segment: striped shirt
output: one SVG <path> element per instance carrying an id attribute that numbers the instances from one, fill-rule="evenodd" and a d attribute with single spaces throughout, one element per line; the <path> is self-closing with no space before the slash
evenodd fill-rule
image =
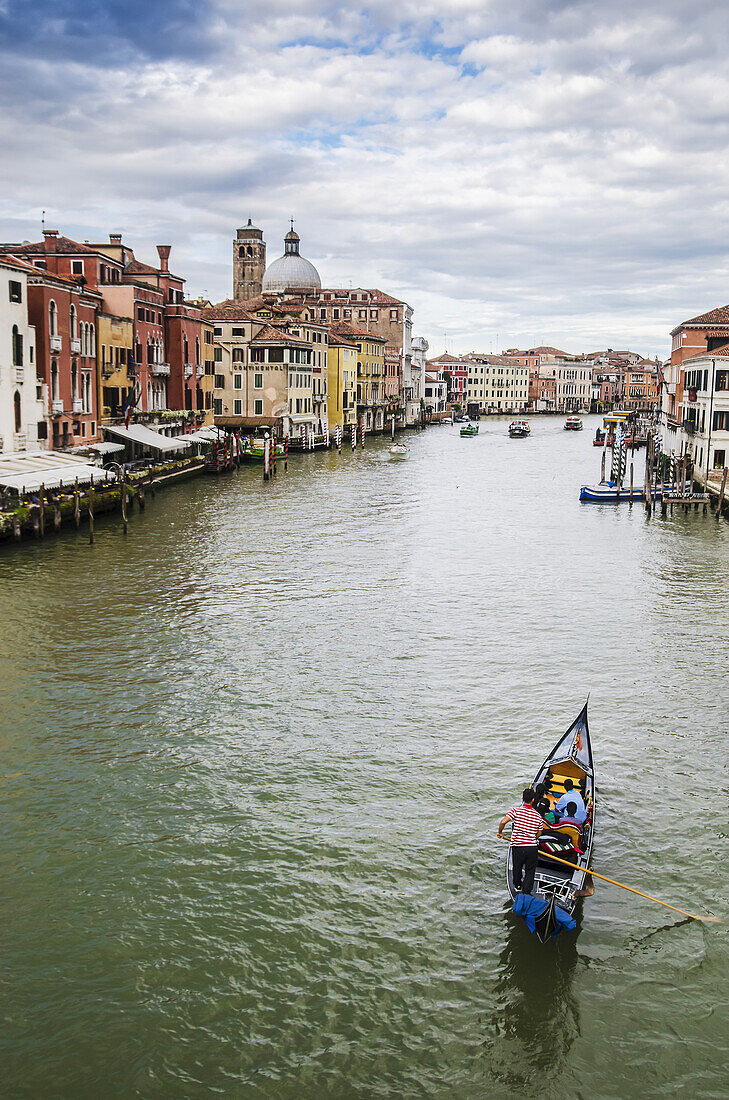
<path id="1" fill-rule="evenodd" d="M 540 831 L 544 826 L 544 821 L 540 814 L 530 805 L 524 804 L 522 806 L 511 809 L 506 816 L 513 824 L 511 842 L 512 846 L 534 846 L 538 844 L 538 836 Z"/>

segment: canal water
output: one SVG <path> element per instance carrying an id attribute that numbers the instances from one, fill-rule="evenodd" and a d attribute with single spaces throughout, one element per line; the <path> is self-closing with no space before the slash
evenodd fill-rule
<path id="1" fill-rule="evenodd" d="M 93 548 L 84 531 L 0 551 L 2 680 L 0 1069 L 3 1095 L 14 1098 L 329 1097 L 726 1096 L 729 1038 L 727 925 L 702 925 L 603 883 L 585 905 L 577 933 L 541 947 L 509 913 L 496 823 L 589 695 L 600 807 L 595 869 L 694 912 L 728 916 L 727 657 L 729 525 L 699 513 L 647 520 L 642 506 L 579 505 L 579 484 L 600 477 L 591 418 L 580 435 L 563 432 L 561 419 L 534 418 L 531 438 L 510 441 L 504 420 L 482 421 L 479 437 L 463 440 L 451 426 L 408 436 L 410 458 L 391 462 L 385 440 L 368 439 L 365 451 L 297 456 L 271 485 L 254 468 L 160 492 L 123 536 L 118 516 L 99 520 Z"/>

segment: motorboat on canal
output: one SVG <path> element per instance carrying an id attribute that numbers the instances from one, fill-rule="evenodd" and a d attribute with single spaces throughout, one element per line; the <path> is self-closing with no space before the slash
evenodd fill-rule
<path id="1" fill-rule="evenodd" d="M 574 789 L 581 793 L 588 816 L 581 828 L 567 823 L 550 826 L 540 837 L 538 861 L 531 895 L 523 895 L 514 887 L 511 846 L 507 855 L 506 875 L 508 890 L 514 902 L 514 911 L 522 916 L 543 942 L 561 930 L 574 928 L 573 914 L 581 898 L 593 894 L 592 883 L 586 872 L 591 862 L 595 822 L 595 790 L 594 769 L 586 702 L 580 713 L 551 751 L 537 772 L 532 785 L 544 783 L 547 788 L 547 796 L 551 809 L 565 792 L 565 780 L 571 780 Z M 577 866 L 573 869 L 551 859 L 558 851 L 560 857 Z"/>
<path id="2" fill-rule="evenodd" d="M 577 431 L 583 430 L 583 422 L 581 418 L 577 416 L 571 416 L 566 419 L 564 426 L 564 430 Z"/>
<path id="3" fill-rule="evenodd" d="M 510 437 L 514 438 L 527 437 L 530 433 L 530 426 L 528 421 L 522 419 L 512 421 L 508 429 Z"/>
<path id="4" fill-rule="evenodd" d="M 468 437 L 478 435 L 479 431 L 479 425 L 472 422 L 462 425 L 460 429 L 460 435 Z"/>
<path id="5" fill-rule="evenodd" d="M 609 480 L 602 480 L 599 485 L 594 487 L 583 485 L 580 490 L 580 501 L 598 503 L 617 503 L 625 501 L 643 501 L 645 497 L 644 488 L 634 486 L 631 493 L 630 487 L 622 487 L 618 482 Z"/>
<path id="6" fill-rule="evenodd" d="M 409 453 L 409 449 L 405 443 L 400 442 L 391 444 L 389 450 L 389 454 L 391 458 L 398 459 L 402 459 L 408 457 Z"/>

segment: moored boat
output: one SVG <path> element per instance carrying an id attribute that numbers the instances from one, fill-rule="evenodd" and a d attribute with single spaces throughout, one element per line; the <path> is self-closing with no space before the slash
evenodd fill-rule
<path id="1" fill-rule="evenodd" d="M 510 437 L 515 438 L 524 437 L 530 435 L 530 426 L 527 420 L 513 420 L 509 426 L 508 430 Z"/>
<path id="2" fill-rule="evenodd" d="M 470 422 L 461 426 L 460 431 L 460 436 L 476 436 L 479 431 L 479 425 L 472 422 Z"/>
<path id="3" fill-rule="evenodd" d="M 603 480 L 599 485 L 594 487 L 583 485 L 580 490 L 580 501 L 585 502 L 608 503 L 618 503 L 624 501 L 641 501 L 646 498 L 642 487 L 633 486 L 632 494 L 629 487 L 621 487 L 616 481 Z"/>
<path id="4" fill-rule="evenodd" d="M 581 828 L 571 824 L 549 826 L 540 839 L 538 862 L 531 896 L 522 895 L 514 888 L 511 846 L 507 856 L 507 885 L 517 913 L 533 924 L 542 939 L 551 937 L 562 927 L 574 926 L 570 920 L 581 896 L 591 893 L 590 879 L 586 872 L 591 860 L 595 822 L 595 785 L 593 759 L 586 703 L 579 715 L 556 744 L 535 775 L 533 786 L 543 782 L 547 787 L 547 798 L 552 808 L 565 792 L 565 781 L 570 780 L 574 789 L 581 794 L 588 815 Z M 550 850 L 555 854 L 565 842 L 573 846 L 563 858 L 577 866 L 573 869 L 550 859 Z"/>
<path id="5" fill-rule="evenodd" d="M 583 430 L 583 422 L 581 418 L 577 416 L 571 416 L 566 419 L 564 426 L 564 430 L 579 431 Z"/>

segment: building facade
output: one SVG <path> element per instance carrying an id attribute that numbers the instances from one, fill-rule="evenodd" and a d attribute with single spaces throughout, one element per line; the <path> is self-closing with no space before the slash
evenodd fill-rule
<path id="1" fill-rule="evenodd" d="M 47 426 L 43 383 L 38 381 L 36 367 L 35 330 L 28 319 L 28 275 L 34 276 L 34 269 L 25 263 L 1 254 L 0 259 L 0 452 L 33 451 L 47 445 Z"/>
<path id="2" fill-rule="evenodd" d="M 507 355 L 489 355 L 473 353 L 468 357 L 467 404 L 478 407 L 479 412 L 502 413 L 515 413 L 522 412 L 526 409 L 529 397 L 529 368 L 517 359 Z"/>
<path id="3" fill-rule="evenodd" d="M 729 345 L 683 360 L 684 381 L 683 394 L 683 404 L 684 414 L 682 423 L 683 451 L 692 455 L 696 472 L 702 481 L 715 470 L 720 470 L 729 465 Z"/>

